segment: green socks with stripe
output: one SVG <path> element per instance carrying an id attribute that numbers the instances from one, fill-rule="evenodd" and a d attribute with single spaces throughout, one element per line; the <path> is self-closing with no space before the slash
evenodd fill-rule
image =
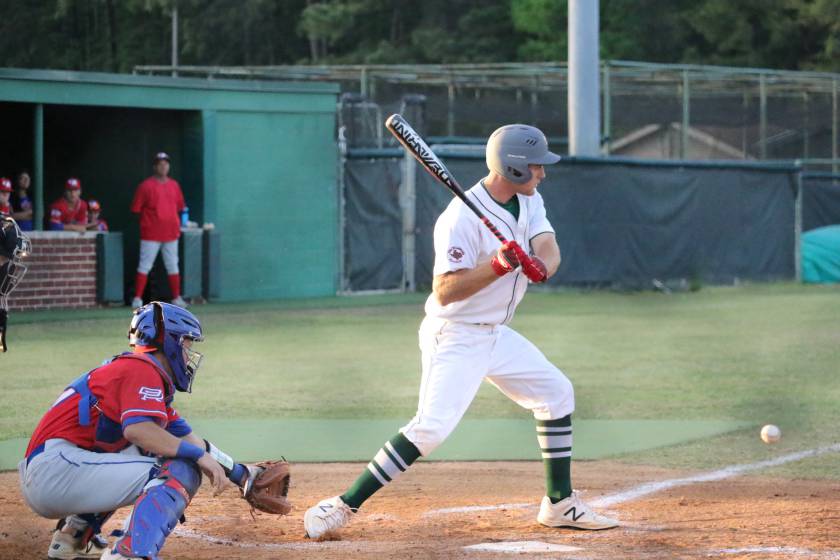
<path id="1" fill-rule="evenodd" d="M 341 498 L 349 507 L 355 511 L 371 496 L 381 488 L 396 478 L 420 457 L 420 451 L 402 433 L 398 433 L 385 444 L 378 452 L 365 470 Z"/>
<path id="2" fill-rule="evenodd" d="M 572 494 L 571 475 L 571 458 L 572 438 L 571 415 L 558 419 L 543 421 L 537 420 L 537 435 L 546 472 L 546 494 L 550 499 L 552 503 L 556 503 Z"/>

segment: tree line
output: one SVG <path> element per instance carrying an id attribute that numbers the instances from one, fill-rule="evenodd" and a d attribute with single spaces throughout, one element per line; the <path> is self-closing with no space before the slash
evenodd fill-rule
<path id="1" fill-rule="evenodd" d="M 177 4 L 179 65 L 385 64 L 544 61 L 567 60 L 567 0 L 293 0 L 0 0 L 0 66 L 91 71 L 130 72 L 137 65 L 170 65 L 172 9 Z M 600 0 L 600 57 L 605 59 L 704 64 L 840 72 L 840 0 Z"/>

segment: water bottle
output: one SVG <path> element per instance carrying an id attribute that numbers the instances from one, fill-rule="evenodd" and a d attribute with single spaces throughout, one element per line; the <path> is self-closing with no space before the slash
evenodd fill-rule
<path id="1" fill-rule="evenodd" d="M 189 216 L 189 209 L 188 207 L 184 207 L 181 211 L 180 216 L 181 221 L 181 225 L 182 227 L 186 227 L 188 226 Z"/>

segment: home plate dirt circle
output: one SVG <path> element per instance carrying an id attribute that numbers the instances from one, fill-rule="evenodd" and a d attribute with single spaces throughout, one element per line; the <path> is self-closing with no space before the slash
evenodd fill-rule
<path id="1" fill-rule="evenodd" d="M 482 543 L 473 545 L 465 546 L 464 550 L 494 552 L 523 553 L 572 552 L 583 550 L 581 548 L 538 541 L 513 541 L 511 542 L 502 542 Z"/>

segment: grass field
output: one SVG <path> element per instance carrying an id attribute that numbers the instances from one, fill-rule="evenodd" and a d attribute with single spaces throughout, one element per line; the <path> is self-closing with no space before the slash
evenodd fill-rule
<path id="1" fill-rule="evenodd" d="M 698 292 L 666 295 L 655 293 L 569 292 L 528 294 L 512 325 L 531 340 L 574 381 L 579 419 L 626 420 L 739 420 L 757 426 L 706 440 L 622 456 L 620 460 L 655 465 L 705 469 L 840 441 L 840 376 L 840 289 L 779 284 L 704 289 Z M 422 317 L 423 295 L 334 298 L 307 301 L 204 305 L 192 308 L 204 325 L 207 341 L 200 346 L 206 357 L 191 395 L 180 395 L 176 404 L 187 418 L 263 418 L 408 419 L 414 413 L 420 371 L 415 332 Z M 79 311 L 14 313 L 11 317 L 10 351 L 0 358 L 0 440 L 28 436 L 41 414 L 70 379 L 124 349 L 130 313 L 128 308 Z M 526 413 L 489 386 L 484 386 L 466 417 L 471 418 L 528 418 Z M 840 479 L 836 456 L 830 455 L 778 468 L 778 474 Z M 781 444 L 769 448 L 758 441 L 758 425 L 777 423 L 784 433 Z"/>

